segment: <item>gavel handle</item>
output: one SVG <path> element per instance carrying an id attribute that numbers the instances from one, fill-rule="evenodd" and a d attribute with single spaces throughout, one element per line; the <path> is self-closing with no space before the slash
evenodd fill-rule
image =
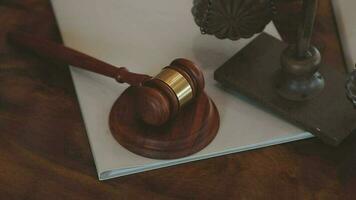
<path id="1" fill-rule="evenodd" d="M 94 58 L 90 56 L 70 48 L 54 42 L 23 32 L 12 32 L 8 34 L 8 38 L 10 42 L 18 46 L 29 50 L 41 56 L 59 61 L 80 68 L 100 74 L 116 79 L 119 83 L 127 83 L 131 85 L 141 85 L 144 81 L 153 78 L 147 75 L 146 75 L 129 72 L 125 67 L 119 67 L 119 68 Z"/>

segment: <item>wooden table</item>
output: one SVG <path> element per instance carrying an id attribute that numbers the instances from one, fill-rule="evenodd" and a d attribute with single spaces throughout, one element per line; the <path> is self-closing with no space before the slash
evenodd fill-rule
<path id="1" fill-rule="evenodd" d="M 60 42 L 58 31 L 50 5 L 47 0 L 0 0 L 0 199 L 62 199 L 219 199 L 356 199 L 356 135 L 351 136 L 338 148 L 326 146 L 316 139 L 312 139 L 255 150 L 147 172 L 102 182 L 98 181 L 94 164 L 79 107 L 68 68 L 60 64 L 39 58 L 11 46 L 6 42 L 5 35 L 10 30 L 21 29 L 34 32 Z M 344 65 L 329 0 L 321 0 L 314 41 L 321 48 L 326 62 L 342 70 Z M 296 16 L 299 4 L 294 0 L 280 0 L 280 16 L 276 19 L 276 23 L 284 39 L 293 40 L 293 26 L 287 25 L 288 20 Z"/>

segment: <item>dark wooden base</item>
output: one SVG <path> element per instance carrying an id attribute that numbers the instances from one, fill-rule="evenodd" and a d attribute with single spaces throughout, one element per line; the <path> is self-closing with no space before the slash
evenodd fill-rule
<path id="1" fill-rule="evenodd" d="M 325 142 L 332 145 L 337 145 L 351 133 L 356 127 L 356 112 L 346 97 L 345 92 L 345 76 L 328 65 L 322 64 L 320 70 L 325 79 L 326 84 L 324 90 L 316 97 L 307 101 L 298 102 L 287 100 L 277 94 L 275 86 L 276 76 L 281 68 L 280 61 L 280 56 L 282 52 L 288 45 L 266 34 L 262 34 L 234 56 L 215 72 L 215 79 L 224 85 L 233 89 L 237 90 L 243 94 L 259 102 L 293 123 L 302 127 L 308 131 L 319 137 Z"/>
<path id="2" fill-rule="evenodd" d="M 187 156 L 195 153 L 199 151 L 209 144 L 216 136 L 219 126 L 219 115 L 216 107 L 210 98 L 204 93 L 193 102 L 182 110 L 174 119 L 162 126 L 157 127 L 148 125 L 138 118 L 138 114 L 135 107 L 136 91 L 134 87 L 129 87 L 118 99 L 113 106 L 110 115 L 110 128 L 113 135 L 118 142 L 124 147 L 134 153 L 147 157 L 157 159 L 172 159 Z"/>

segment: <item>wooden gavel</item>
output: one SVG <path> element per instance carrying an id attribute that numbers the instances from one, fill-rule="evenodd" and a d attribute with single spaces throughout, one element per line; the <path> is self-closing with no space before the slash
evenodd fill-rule
<path id="1" fill-rule="evenodd" d="M 109 124 L 111 132 L 115 139 L 124 147 L 134 153 L 147 157 L 159 159 L 165 159 L 178 158 L 192 154 L 202 149 L 212 141 L 218 132 L 219 124 L 219 115 L 216 106 L 204 91 L 204 78 L 202 73 L 194 63 L 185 59 L 176 59 L 168 66 L 164 68 L 159 74 L 154 77 L 130 72 L 124 67 L 116 67 L 87 55 L 59 44 L 41 38 L 27 33 L 19 32 L 13 32 L 9 34 L 9 41 L 14 44 L 34 52 L 39 55 L 113 78 L 122 83 L 127 83 L 130 85 L 118 98 L 115 102 L 109 115 Z"/>
<path id="2" fill-rule="evenodd" d="M 157 76 L 153 77 L 146 75 L 129 72 L 125 67 L 116 67 L 70 48 L 64 46 L 35 36 L 27 33 L 19 32 L 13 32 L 9 34 L 10 42 L 34 52 L 39 55 L 56 60 L 84 69 L 116 79 L 119 83 L 127 83 L 132 86 L 136 86 L 138 92 L 137 105 L 141 119 L 147 124 L 159 126 L 165 123 L 174 116 L 186 105 L 195 99 L 204 89 L 204 78 L 202 73 L 194 63 L 185 59 L 176 59 L 168 66 L 164 68 Z"/>

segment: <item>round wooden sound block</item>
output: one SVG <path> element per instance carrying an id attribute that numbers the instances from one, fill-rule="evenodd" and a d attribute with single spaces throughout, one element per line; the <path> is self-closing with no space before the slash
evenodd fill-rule
<path id="1" fill-rule="evenodd" d="M 137 97 L 135 87 L 128 87 L 117 100 L 113 106 L 111 111 L 109 120 L 111 132 L 115 139 L 125 148 L 132 152 L 142 156 L 157 159 L 171 159 L 183 157 L 196 153 L 208 145 L 216 136 L 219 126 L 219 115 L 215 105 L 205 92 L 200 95 L 196 100 L 185 107 L 179 112 L 177 116 L 162 126 L 153 126 L 145 124 L 139 117 L 136 107 L 136 103 Z"/>

